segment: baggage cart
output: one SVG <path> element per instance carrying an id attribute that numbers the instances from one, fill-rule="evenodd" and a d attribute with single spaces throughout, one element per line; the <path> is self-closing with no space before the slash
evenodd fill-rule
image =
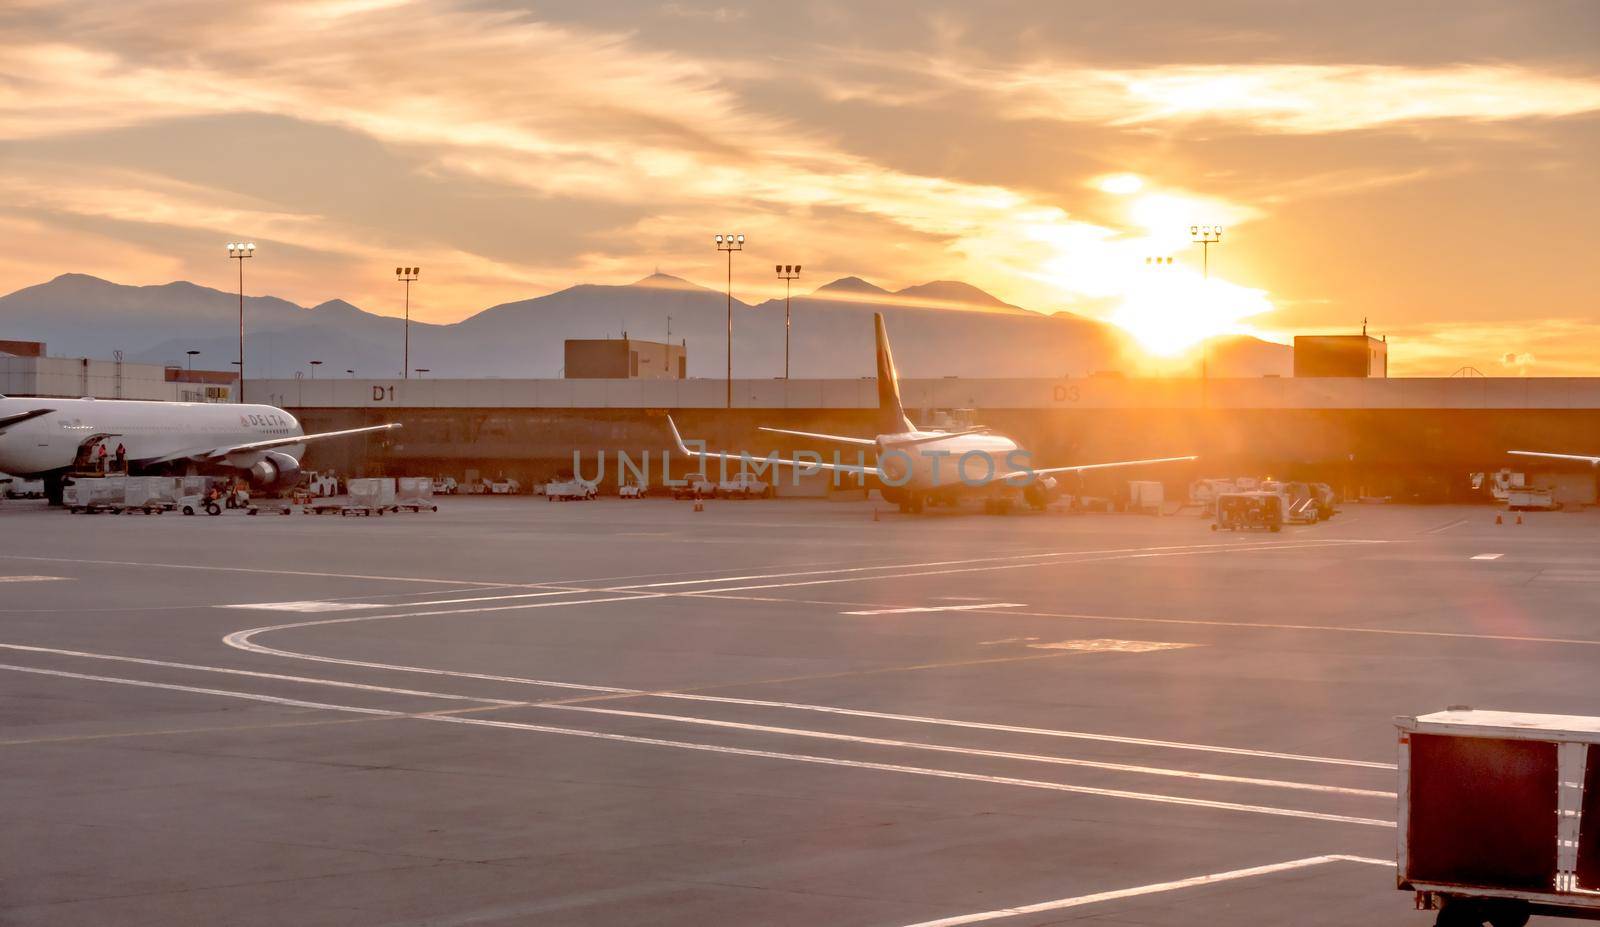
<path id="1" fill-rule="evenodd" d="M 125 477 L 79 477 L 63 489 L 63 504 L 70 512 L 94 514 L 101 512 L 121 513 L 125 506 Z"/>
<path id="2" fill-rule="evenodd" d="M 393 510 L 397 512 L 402 510 L 416 512 L 425 510 L 437 512 L 437 506 L 432 500 L 434 491 L 433 480 L 428 477 L 400 477 L 397 481 L 396 495 Z"/>
<path id="3" fill-rule="evenodd" d="M 158 514 L 173 508 L 177 499 L 177 481 L 172 477 L 146 476 L 142 477 L 126 477 L 124 503 L 126 512 L 142 512 L 146 514 Z"/>
<path id="4" fill-rule="evenodd" d="M 1418 910 L 1437 910 L 1438 927 L 1490 924 L 1494 927 L 1520 927 L 1533 915 L 1600 920 L 1600 718 L 1482 710 L 1459 706 L 1429 715 L 1397 718 L 1399 791 L 1397 889 L 1414 892 Z"/>
<path id="5" fill-rule="evenodd" d="M 381 515 L 395 506 L 396 495 L 394 478 L 360 478 L 347 480 L 348 499 L 340 514 L 345 515 Z"/>

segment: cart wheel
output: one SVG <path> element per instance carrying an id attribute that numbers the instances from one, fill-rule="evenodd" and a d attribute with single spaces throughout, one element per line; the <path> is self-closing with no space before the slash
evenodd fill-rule
<path id="1" fill-rule="evenodd" d="M 193 516 L 195 513 L 193 507 L 188 505 L 184 505 L 182 509 L 182 514 L 188 516 Z"/>
<path id="2" fill-rule="evenodd" d="M 1435 921 L 1435 927 L 1482 927 L 1487 913 L 1481 905 L 1472 900 L 1453 896 L 1445 896 L 1441 907 Z"/>
<path id="3" fill-rule="evenodd" d="M 207 514 L 211 516 L 220 516 L 222 510 L 220 506 L 214 502 L 211 502 L 206 505 L 205 509 Z"/>

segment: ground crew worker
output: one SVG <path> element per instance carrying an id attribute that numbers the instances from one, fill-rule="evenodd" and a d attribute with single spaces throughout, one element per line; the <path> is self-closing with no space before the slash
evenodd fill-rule
<path id="1" fill-rule="evenodd" d="M 115 459 L 116 467 L 119 472 L 126 472 L 126 450 L 124 445 L 120 441 L 115 453 Z"/>
<path id="2" fill-rule="evenodd" d="M 108 465 L 108 453 L 104 442 L 98 443 L 97 456 L 97 460 L 98 468 L 101 473 L 106 473 Z"/>

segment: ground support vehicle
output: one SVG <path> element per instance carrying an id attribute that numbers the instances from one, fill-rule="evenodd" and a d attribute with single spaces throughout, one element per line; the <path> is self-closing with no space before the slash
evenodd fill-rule
<path id="1" fill-rule="evenodd" d="M 672 495 L 674 499 L 701 499 L 715 497 L 719 485 L 710 481 L 704 473 L 694 473 L 686 476 L 680 485 L 672 486 Z"/>
<path id="2" fill-rule="evenodd" d="M 1285 519 L 1284 496 L 1276 492 L 1254 492 L 1225 493 L 1217 495 L 1217 517 L 1211 529 L 1244 530 L 1263 528 L 1273 532 L 1280 531 Z"/>
<path id="3" fill-rule="evenodd" d="M 1600 718 L 1482 710 L 1458 706 L 1434 714 L 1397 718 L 1399 795 L 1397 889 L 1414 892 L 1417 909 L 1438 911 L 1437 927 L 1522 927 L 1533 914 L 1600 921 Z"/>
<path id="4" fill-rule="evenodd" d="M 544 493 L 547 501 L 588 501 L 596 498 L 598 494 L 597 486 L 593 483 L 577 478 L 563 480 L 553 480 L 545 484 Z"/>
<path id="5" fill-rule="evenodd" d="M 646 488 L 636 483 L 630 481 L 620 486 L 618 492 L 619 499 L 643 499 L 646 494 Z"/>
<path id="6" fill-rule="evenodd" d="M 222 508 L 220 503 L 208 494 L 191 494 L 178 497 L 175 504 L 178 511 L 187 516 L 202 514 L 217 516 L 222 514 Z"/>
<path id="7" fill-rule="evenodd" d="M 718 497 L 731 499 L 766 498 L 772 495 L 772 487 L 763 481 L 748 474 L 740 474 L 734 478 L 722 481 L 715 486 L 711 492 Z"/>

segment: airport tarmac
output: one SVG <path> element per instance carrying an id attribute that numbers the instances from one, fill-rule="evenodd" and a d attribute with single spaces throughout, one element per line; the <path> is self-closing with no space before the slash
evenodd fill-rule
<path id="1" fill-rule="evenodd" d="M 1273 534 L 1216 534 L 1200 516 L 874 514 L 871 503 L 792 501 L 690 503 L 444 498 L 439 512 L 376 518 L 74 516 L 33 503 L 0 503 L 0 923 L 11 925 L 791 924 L 897 927 L 986 923 L 1426 925 L 1433 919 L 1394 888 L 1394 717 L 1453 705 L 1596 715 L 1600 513 L 1538 513 L 1497 527 L 1494 509 L 1350 505 L 1332 521 Z"/>

